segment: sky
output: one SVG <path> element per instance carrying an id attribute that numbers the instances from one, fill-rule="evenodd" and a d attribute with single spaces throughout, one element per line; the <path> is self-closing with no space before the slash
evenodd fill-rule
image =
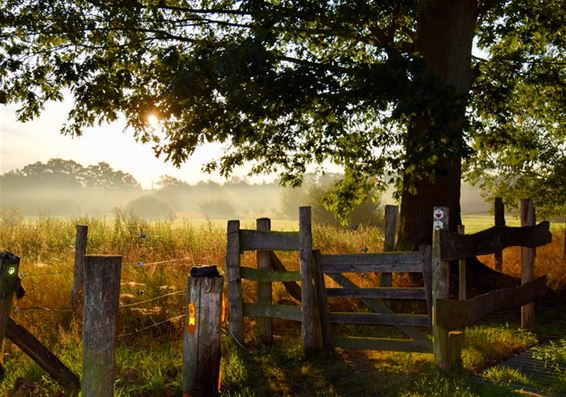
<path id="1" fill-rule="evenodd" d="M 132 132 L 124 132 L 125 121 L 121 121 L 87 129 L 81 137 L 75 138 L 63 135 L 59 132 L 66 119 L 71 102 L 49 102 L 40 117 L 30 122 L 22 123 L 17 120 L 16 113 L 17 105 L 0 105 L 0 173 L 4 173 L 38 161 L 45 162 L 52 158 L 61 158 L 75 161 L 86 166 L 103 161 L 109 163 L 114 169 L 130 173 L 140 182 L 143 188 L 148 189 L 157 182 L 161 175 L 170 175 L 190 183 L 194 183 L 203 180 L 225 181 L 217 174 L 206 174 L 201 171 L 202 165 L 219 156 L 223 147 L 218 143 L 205 145 L 197 150 L 191 158 L 179 168 L 167 163 L 161 158 L 156 158 L 150 146 L 135 141 Z M 251 182 L 271 181 L 275 176 L 249 178 Z M 240 169 L 234 175 L 242 177 L 246 174 L 245 169 Z"/>

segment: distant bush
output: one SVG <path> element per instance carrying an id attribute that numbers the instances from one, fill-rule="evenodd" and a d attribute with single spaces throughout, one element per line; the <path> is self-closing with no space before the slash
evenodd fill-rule
<path id="1" fill-rule="evenodd" d="M 215 200 L 210 200 L 199 203 L 199 207 L 202 213 L 206 216 L 210 218 L 224 218 L 235 217 L 236 213 L 235 207 L 229 202 L 227 200 L 219 199 L 213 199 Z"/>
<path id="2" fill-rule="evenodd" d="M 355 204 L 356 197 L 354 193 L 348 201 L 348 197 L 344 198 L 344 193 L 338 189 L 343 180 L 344 175 L 336 174 L 328 174 L 320 176 L 307 174 L 301 187 L 294 188 L 286 188 L 283 192 L 281 198 L 282 215 L 295 220 L 298 216 L 298 207 L 303 206 L 311 206 L 313 223 L 335 226 L 342 225 L 347 226 L 360 224 L 383 227 L 383 213 L 377 192 L 372 193 L 373 196 Z"/>
<path id="3" fill-rule="evenodd" d="M 159 218 L 171 218 L 175 216 L 170 206 L 164 202 L 154 197 L 148 195 L 144 195 L 133 200 L 126 206 L 126 211 L 137 216 L 144 218 L 156 219 Z"/>

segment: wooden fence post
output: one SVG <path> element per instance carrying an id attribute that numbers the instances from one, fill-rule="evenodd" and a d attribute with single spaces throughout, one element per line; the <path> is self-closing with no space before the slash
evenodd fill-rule
<path id="1" fill-rule="evenodd" d="M 191 269 L 188 285 L 186 316 L 184 332 L 184 340 L 183 392 L 193 397 L 217 396 L 219 391 L 219 381 L 221 352 L 220 325 L 221 319 L 223 278 L 218 272 L 216 265 Z"/>
<path id="2" fill-rule="evenodd" d="M 114 393 L 115 371 L 115 343 L 119 301 L 122 257 L 118 256 L 85 256 L 85 287 L 83 341 L 83 372 L 81 385 L 83 397 L 112 397 Z"/>
<path id="3" fill-rule="evenodd" d="M 496 197 L 494 203 L 494 220 L 495 226 L 505 226 L 505 221 L 504 206 L 503 201 L 501 197 Z M 497 271 L 502 271 L 503 259 L 503 250 L 494 253 L 495 259 L 495 267 Z"/>
<path id="4" fill-rule="evenodd" d="M 462 366 L 462 359 L 461 355 L 463 347 L 464 341 L 464 331 L 450 331 L 448 335 L 449 346 L 448 353 L 448 369 L 460 369 Z"/>
<path id="5" fill-rule="evenodd" d="M 435 360 L 435 364 L 442 369 L 449 370 L 449 340 L 448 329 L 439 326 L 436 316 L 437 299 L 445 299 L 449 298 L 449 263 L 441 260 L 440 241 L 440 234 L 442 230 L 447 230 L 449 222 L 449 212 L 447 207 L 434 207 L 433 214 L 433 230 L 432 253 L 431 264 L 433 276 L 432 294 L 433 300 L 432 332 L 433 336 L 433 349 Z"/>
<path id="6" fill-rule="evenodd" d="M 243 336 L 244 331 L 243 320 L 243 304 L 241 292 L 240 263 L 240 222 L 237 220 L 228 221 L 227 232 L 226 272 L 228 281 L 229 318 L 229 331 L 232 337 L 236 339 L 239 343 L 244 343 Z"/>
<path id="7" fill-rule="evenodd" d="M 300 207 L 299 222 L 299 242 L 300 256 L 301 290 L 302 318 L 302 335 L 304 343 L 304 349 L 306 356 L 314 353 L 317 349 L 317 342 L 315 324 L 315 303 L 312 266 L 313 255 L 312 246 L 311 207 Z"/>
<path id="8" fill-rule="evenodd" d="M 521 247 L 521 264 L 522 268 L 521 283 L 524 284 L 533 280 L 534 276 L 534 272 L 536 249 L 537 248 Z M 523 199 L 521 202 L 521 226 L 528 226 L 535 225 L 536 221 L 535 216 L 535 210 L 531 199 Z M 526 329 L 532 329 L 534 326 L 534 303 L 530 303 L 521 307 L 521 328 Z"/>
<path id="9" fill-rule="evenodd" d="M 76 225 L 76 231 L 77 229 L 75 248 L 74 271 L 74 275 L 71 300 L 71 306 L 74 318 L 79 318 L 82 312 L 82 308 L 84 285 L 85 259 L 87 244 L 88 226 L 84 225 Z"/>
<path id="10" fill-rule="evenodd" d="M 385 210 L 385 225 L 384 248 L 384 252 L 393 251 L 395 247 L 395 241 L 396 231 L 398 216 L 398 210 L 397 206 L 393 205 L 386 205 Z M 392 287 L 392 273 L 380 273 L 380 287 Z"/>
<path id="11" fill-rule="evenodd" d="M 459 300 L 466 300 L 467 291 L 466 288 L 467 280 L 466 259 L 460 259 L 459 264 Z M 458 233 L 462 235 L 465 234 L 465 225 L 458 225 Z"/>
<path id="12" fill-rule="evenodd" d="M 259 339 L 265 344 L 270 344 L 273 342 L 272 333 L 272 317 L 260 317 L 256 320 Z M 272 282 L 265 282 L 257 281 L 256 298 L 257 303 L 263 305 L 271 305 L 272 301 Z M 270 251 L 257 251 L 257 268 L 263 271 L 270 272 L 271 270 Z M 271 222 L 269 218 L 261 218 L 256 220 L 256 227 L 258 231 L 271 231 Z"/>
<path id="13" fill-rule="evenodd" d="M 4 374 L 3 363 L 3 343 L 8 323 L 10 319 L 10 313 L 12 305 L 13 297 L 16 288 L 18 284 L 18 274 L 20 258 L 8 252 L 2 252 L 0 255 L 0 379 L 2 379 Z"/>

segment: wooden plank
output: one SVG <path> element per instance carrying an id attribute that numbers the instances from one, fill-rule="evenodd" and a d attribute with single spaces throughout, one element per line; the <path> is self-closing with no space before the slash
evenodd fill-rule
<path id="1" fill-rule="evenodd" d="M 329 288 L 325 291 L 328 297 L 345 297 L 361 299 L 426 299 L 425 288 Z"/>
<path id="2" fill-rule="evenodd" d="M 122 256 L 85 256 L 85 286 L 83 340 L 83 372 L 81 382 L 82 395 L 86 397 L 110 397 L 114 396 L 115 370 L 115 346 L 120 290 L 121 268 Z"/>
<path id="3" fill-rule="evenodd" d="M 228 221 L 227 230 L 226 270 L 228 285 L 229 321 L 229 331 L 232 337 L 243 344 L 243 335 L 244 331 L 243 318 L 243 304 L 241 292 L 240 259 L 240 222 L 237 220 Z"/>
<path id="4" fill-rule="evenodd" d="M 467 295 L 466 284 L 466 272 L 467 274 L 466 265 L 466 259 L 460 259 L 458 265 L 459 263 L 459 268 L 458 277 L 459 275 L 458 284 L 458 288 L 459 300 L 465 300 Z M 461 236 L 465 234 L 465 225 L 458 225 L 458 232 Z"/>
<path id="5" fill-rule="evenodd" d="M 432 292 L 433 306 L 432 326 L 433 342 L 433 349 L 435 360 L 435 365 L 446 371 L 449 367 L 448 357 L 449 351 L 449 340 L 448 329 L 442 326 L 438 321 L 438 313 L 436 307 L 439 299 L 447 299 L 449 296 L 450 275 L 449 268 L 449 263 L 443 259 L 441 254 L 442 232 L 448 230 L 449 220 L 449 209 L 446 207 L 433 207 L 433 235 L 431 257 L 431 265 L 433 276 Z"/>
<path id="6" fill-rule="evenodd" d="M 423 259 L 421 253 L 417 252 L 402 252 L 384 253 L 362 254 L 321 255 L 321 271 L 326 274 L 330 273 L 365 272 L 422 272 L 422 265 Z"/>
<path id="7" fill-rule="evenodd" d="M 504 205 L 503 201 L 501 197 L 496 197 L 494 201 L 494 226 L 505 226 L 505 214 Z M 501 272 L 503 263 L 503 252 L 504 251 L 500 250 L 495 252 L 494 257 L 495 255 L 495 269 Z"/>
<path id="8" fill-rule="evenodd" d="M 323 348 L 327 350 L 333 350 L 333 344 L 331 334 L 330 324 L 328 320 L 329 312 L 327 298 L 327 290 L 325 284 L 324 276 L 320 270 L 319 264 L 320 250 L 315 250 L 313 254 L 314 258 L 313 265 L 315 274 L 315 278 L 319 316 L 321 336 Z"/>
<path id="9" fill-rule="evenodd" d="M 275 250 L 288 251 L 295 251 L 299 250 L 299 233 L 295 232 L 271 231 L 266 231 L 250 230 L 240 229 L 240 247 L 241 251 L 252 250 L 262 250 L 271 251 Z"/>
<path id="10" fill-rule="evenodd" d="M 429 319 L 427 315 L 413 314 L 396 314 L 374 313 L 351 313 L 329 312 L 329 323 L 352 324 L 374 325 L 411 326 L 420 326 L 425 327 L 429 326 Z"/>
<path id="11" fill-rule="evenodd" d="M 395 339 L 368 338 L 356 337 L 350 337 L 338 336 L 333 338 L 335 346 L 347 349 L 364 350 L 398 351 L 403 352 L 415 352 L 428 353 L 432 352 L 432 346 L 430 342 L 426 343 L 417 343 L 411 340 Z"/>
<path id="12" fill-rule="evenodd" d="M 300 247 L 299 251 L 300 265 L 300 269 L 302 278 L 301 287 L 302 297 L 301 301 L 302 307 L 302 334 L 304 345 L 304 351 L 307 356 L 315 352 L 320 347 L 319 342 L 316 337 L 315 296 L 315 289 L 313 284 L 312 269 L 313 254 L 312 243 L 311 207 L 300 207 L 299 211 Z"/>
<path id="13" fill-rule="evenodd" d="M 219 274 L 215 266 L 199 267 L 193 267 L 188 282 L 187 304 L 185 312 L 185 325 L 183 335 L 183 392 L 193 397 L 210 397 L 218 396 L 221 352 L 221 322 L 223 279 Z"/>
<path id="14" fill-rule="evenodd" d="M 544 245 L 551 242 L 552 236 L 549 230 L 550 225 L 548 221 L 544 221 L 535 226 L 518 227 L 496 226 L 474 234 L 466 235 L 459 235 L 455 232 L 447 231 L 442 231 L 442 237 L 441 254 L 444 261 L 456 260 L 479 255 L 493 254 L 507 247 L 515 246 L 530 247 L 532 248 Z"/>
<path id="15" fill-rule="evenodd" d="M 272 304 L 272 279 L 268 280 L 261 280 L 257 282 L 256 291 L 256 301 L 261 304 Z M 265 344 L 270 344 L 273 342 L 272 331 L 272 318 L 259 318 L 256 320 L 258 336 L 261 342 Z M 256 252 L 257 270 L 265 274 L 270 275 L 272 271 L 269 253 L 272 251 L 264 251 L 260 250 Z M 261 218 L 256 220 L 256 230 L 268 232 L 271 230 L 271 222 L 269 218 Z M 242 272 L 240 268 L 240 273 L 242 278 Z"/>
<path id="16" fill-rule="evenodd" d="M 534 275 L 536 249 L 529 247 L 521 247 L 521 283 L 523 284 L 533 281 Z M 521 200 L 521 226 L 530 226 L 535 225 L 535 210 L 531 199 Z M 524 329 L 530 330 L 534 328 L 534 303 L 529 303 L 521 307 L 521 328 Z"/>
<path id="17" fill-rule="evenodd" d="M 394 312 L 388 307 L 378 300 L 366 299 L 361 299 L 359 300 L 372 310 L 377 313 L 394 314 Z M 417 329 L 412 327 L 400 326 L 396 326 L 399 330 L 409 337 L 419 342 L 427 340 L 425 335 Z M 359 288 L 358 286 L 342 274 L 329 274 L 328 276 L 340 285 L 346 288 Z M 427 326 L 430 326 L 430 315 L 429 318 L 429 322 Z"/>
<path id="18" fill-rule="evenodd" d="M 269 317 L 283 319 L 285 320 L 302 321 L 302 312 L 300 306 L 286 305 L 262 305 L 255 303 L 246 303 L 243 305 L 244 309 L 244 315 L 252 317 Z"/>
<path id="19" fill-rule="evenodd" d="M 74 260 L 74 274 L 71 298 L 71 306 L 74 318 L 80 318 L 82 312 L 82 308 L 84 289 L 84 270 L 88 236 L 88 226 L 84 225 L 76 225 L 75 257 Z"/>
<path id="20" fill-rule="evenodd" d="M 398 210 L 397 206 L 391 205 L 386 205 L 385 210 L 385 225 L 384 248 L 384 252 L 389 252 L 394 250 L 395 244 L 395 240 L 397 224 L 398 216 Z M 380 287 L 392 287 L 392 273 L 380 273 Z"/>
<path id="21" fill-rule="evenodd" d="M 533 281 L 516 287 L 497 290 L 462 301 L 458 301 L 446 299 L 439 299 L 436 303 L 436 319 L 438 324 L 446 328 L 452 329 L 472 325 L 487 315 L 498 310 L 512 309 L 533 301 L 542 297 L 547 293 L 546 282 L 546 277 L 541 277 Z"/>
<path id="22" fill-rule="evenodd" d="M 300 302 L 301 300 L 301 289 L 300 285 L 295 282 L 289 281 L 283 281 L 283 286 L 291 296 L 295 299 Z M 283 264 L 274 252 L 270 251 L 270 259 L 273 270 L 284 272 L 288 272 Z"/>
<path id="23" fill-rule="evenodd" d="M 23 327 L 10 318 L 7 325 L 6 336 L 8 338 L 52 377 L 58 383 L 73 395 L 72 392 L 79 389 L 80 385 L 79 377 L 64 364 L 36 338 L 28 331 Z"/>
<path id="24" fill-rule="evenodd" d="M 248 279 L 256 281 L 267 282 L 280 282 L 297 281 L 301 281 L 301 276 L 300 272 L 292 272 L 272 271 L 270 272 L 263 270 L 256 269 L 248 267 L 240 266 L 240 277 L 243 279 Z"/>
<path id="25" fill-rule="evenodd" d="M 427 307 L 427 311 L 429 316 L 430 321 L 432 321 L 432 284 L 431 245 L 422 245 L 418 248 L 423 257 L 423 284 L 425 291 L 425 295 Z"/>

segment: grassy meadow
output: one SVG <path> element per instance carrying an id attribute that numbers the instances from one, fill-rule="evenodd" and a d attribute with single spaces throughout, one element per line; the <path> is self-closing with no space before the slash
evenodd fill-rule
<path id="1" fill-rule="evenodd" d="M 41 217 L 31 220 L 3 216 L 0 226 L 0 250 L 12 252 L 21 258 L 20 273 L 27 295 L 16 303 L 11 316 L 33 333 L 77 373 L 81 373 L 81 324 L 71 319 L 70 302 L 76 224 L 89 225 L 87 254 L 118 254 L 123 256 L 122 280 L 118 331 L 116 396 L 181 396 L 182 346 L 182 319 L 189 268 L 195 265 L 216 264 L 224 272 L 226 238 L 224 221 L 190 220 L 146 221 L 120 212 L 112 218 L 78 218 L 72 219 Z M 511 396 L 521 378 L 510 383 L 508 374 L 486 373 L 495 385 L 478 388 L 471 384 L 472 374 L 480 374 L 494 363 L 534 344 L 548 335 L 566 337 L 565 297 L 566 281 L 566 259 L 563 255 L 564 227 L 553 227 L 554 243 L 537 250 L 536 275 L 546 274 L 557 296 L 536 305 L 537 327 L 533 333 L 518 330 L 519 312 L 503 313 L 487 319 L 480 325 L 468 328 L 463 356 L 464 369 L 461 373 L 447 375 L 435 370 L 431 354 L 337 351 L 306 360 L 302 356 L 299 323 L 274 321 L 275 342 L 273 346 L 264 346 L 255 341 L 253 320 L 246 323 L 246 348 L 235 345 L 227 334 L 223 334 L 222 380 L 222 396 Z M 324 252 L 380 252 L 383 246 L 383 232 L 376 228 L 364 227 L 354 230 L 314 225 L 314 246 Z M 8 341 L 4 349 L 5 380 L 0 384 L 0 396 L 8 395 L 19 377 L 31 382 L 29 396 L 60 396 L 58 386 L 36 365 Z M 519 275 L 519 249 L 509 249 L 504 252 L 504 272 Z M 548 393 L 566 393 L 566 378 L 557 376 L 557 384 L 540 386 Z M 487 219 L 464 219 L 468 233 L 489 225 Z M 298 254 L 282 253 L 281 257 L 288 269 L 298 270 Z M 277 283 L 273 293 L 275 301 L 291 303 L 292 299 Z M 272 228 L 279 230 L 297 230 L 297 222 L 273 221 Z M 243 282 L 244 298 L 251 302 L 255 293 L 254 284 Z M 565 355 L 560 349 L 549 353 L 549 361 L 564 360 Z M 243 265 L 255 267 L 255 254 L 244 254 Z M 378 282 L 374 275 L 366 275 L 357 283 L 369 285 Z M 242 228 L 254 228 L 254 220 L 242 220 Z M 354 301 L 341 303 L 350 308 L 360 305 Z M 537 379 L 525 379 L 528 384 L 536 384 Z"/>

